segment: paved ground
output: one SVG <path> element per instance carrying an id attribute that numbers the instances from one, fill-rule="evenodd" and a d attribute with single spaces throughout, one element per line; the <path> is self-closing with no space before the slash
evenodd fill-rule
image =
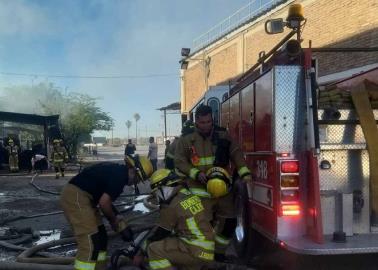
<path id="1" fill-rule="evenodd" d="M 29 227 L 33 230 L 41 233 L 42 237 L 24 245 L 29 246 L 68 236 L 70 235 L 70 228 L 62 214 L 54 213 L 61 210 L 58 201 L 58 196 L 39 191 L 30 185 L 31 180 L 33 175 L 23 174 L 24 175 L 2 176 L 0 175 L 0 241 L 1 239 L 1 230 L 6 226 L 13 226 L 19 228 Z M 361 269 L 377 269 L 378 261 L 378 255 L 357 255 L 322 257 L 311 257 L 299 258 L 284 252 L 266 253 L 264 257 L 258 265 L 254 269 L 294 269 L 286 266 L 295 262 L 299 262 L 305 259 L 308 265 L 298 269 L 338 269 L 342 270 Z M 55 179 L 53 172 L 49 171 L 35 178 L 34 183 L 48 191 L 59 192 L 63 186 L 71 177 L 77 173 L 78 167 L 71 167 L 65 178 Z M 122 162 L 123 156 L 123 147 L 99 147 L 99 156 L 95 157 L 92 156 L 84 158 L 87 163 L 109 160 Z M 19 252 L 12 251 L 0 247 L 0 270 L 2 261 L 10 262 L 14 261 Z M 148 210 L 140 203 L 135 206 L 134 211 L 126 213 L 128 217 L 140 215 Z M 54 249 L 54 251 L 60 255 L 67 255 L 72 256 L 76 250 L 73 246 L 61 249 Z M 153 215 L 135 222 L 140 225 L 147 224 L 153 224 L 157 217 Z M 110 241 L 110 252 L 114 251 L 118 247 L 125 246 L 118 238 Z M 231 264 L 226 265 L 222 265 L 223 269 L 253 269 Z M 137 154 L 147 155 L 147 146 L 137 146 Z M 123 197 L 116 202 L 119 203 L 129 203 L 131 199 Z M 159 158 L 163 159 L 164 146 L 159 146 Z M 140 187 L 142 192 L 147 191 L 148 187 L 145 185 Z M 9 221 L 21 216 L 25 218 L 13 221 Z M 26 218 L 34 215 L 46 215 L 32 218 Z M 124 193 L 130 193 L 132 189 L 127 189 Z M 162 167 L 162 162 L 160 159 L 160 164 Z"/>
<path id="2" fill-rule="evenodd" d="M 78 172 L 78 167 L 71 166 L 66 174 L 66 178 L 55 179 L 55 175 L 51 170 L 37 176 L 33 174 L 22 173 L 10 175 L 4 175 L 4 170 L 0 176 L 0 241 L 1 239 L 1 229 L 6 229 L 10 227 L 19 229 L 28 228 L 36 232 L 40 233 L 41 237 L 30 242 L 24 243 L 24 246 L 29 247 L 33 245 L 40 244 L 66 237 L 71 236 L 72 232 L 62 213 L 58 213 L 61 209 L 58 200 L 59 196 L 40 191 L 30 184 L 31 181 L 43 190 L 54 193 L 59 193 L 68 180 Z M 98 156 L 88 156 L 84 158 L 85 164 L 94 162 L 103 161 L 123 162 L 123 147 L 100 147 L 98 150 Z M 14 262 L 19 252 L 0 247 L 0 269 L 2 269 L 1 262 Z M 132 212 L 127 212 L 127 217 L 134 217 L 150 211 L 141 203 L 137 203 Z M 54 249 L 54 252 L 62 256 L 72 256 L 75 252 L 75 246 L 69 246 L 69 247 Z M 156 221 L 157 213 L 133 222 L 139 226 L 147 224 L 152 224 Z M 109 248 L 111 253 L 116 249 L 125 245 L 119 238 L 110 240 Z M 137 153 L 141 155 L 147 155 L 148 150 L 147 146 L 137 146 Z M 162 162 L 164 151 L 164 146 L 159 146 L 159 165 L 163 166 Z M 132 199 L 128 197 L 122 197 L 115 203 L 132 203 Z M 227 269 L 248 269 L 245 267 L 240 267 L 233 265 L 222 265 Z M 139 186 L 141 192 L 148 192 L 149 190 L 147 183 Z M 133 192 L 133 188 L 126 188 L 123 194 L 129 194 Z"/>

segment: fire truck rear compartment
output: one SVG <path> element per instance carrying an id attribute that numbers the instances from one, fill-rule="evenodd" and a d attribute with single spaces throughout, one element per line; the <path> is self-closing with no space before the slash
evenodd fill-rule
<path id="1" fill-rule="evenodd" d="M 378 253 L 378 227 L 372 226 L 371 221 L 371 200 L 372 192 L 370 188 L 370 177 L 371 171 L 367 143 L 359 119 L 359 114 L 355 108 L 349 91 L 332 87 L 319 90 L 318 101 L 318 115 L 320 150 L 320 154 L 318 158 L 322 221 L 324 237 L 324 244 L 316 244 L 307 237 L 287 238 L 280 237 L 281 245 L 294 252 L 314 255 L 337 254 Z M 372 114 L 375 120 L 378 120 L 378 101 L 375 96 L 370 93 L 369 98 Z M 335 241 L 334 233 L 346 235 L 345 241 Z M 378 137 L 375 137 L 373 143 L 378 145 Z"/>

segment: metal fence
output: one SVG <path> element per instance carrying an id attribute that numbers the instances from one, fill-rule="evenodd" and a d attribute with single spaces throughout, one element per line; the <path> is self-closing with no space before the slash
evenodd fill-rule
<path id="1" fill-rule="evenodd" d="M 193 53 L 203 48 L 226 35 L 240 26 L 256 19 L 283 3 L 290 0 L 252 0 L 249 4 L 243 7 L 230 16 L 213 27 L 208 31 L 197 38 L 193 40 Z"/>

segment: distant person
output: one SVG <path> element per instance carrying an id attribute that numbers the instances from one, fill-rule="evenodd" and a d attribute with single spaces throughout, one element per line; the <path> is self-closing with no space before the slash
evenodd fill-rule
<path id="1" fill-rule="evenodd" d="M 56 179 L 58 179 L 60 175 L 64 177 L 65 164 L 68 160 L 68 154 L 65 148 L 61 145 L 62 141 L 58 139 L 54 139 L 53 142 L 53 149 L 51 154 L 52 160 L 56 175 Z"/>
<path id="2" fill-rule="evenodd" d="M 8 145 L 6 148 L 8 152 L 9 156 L 9 167 L 11 172 L 16 172 L 19 170 L 18 159 L 19 146 L 15 145 L 13 139 L 9 139 L 8 141 Z"/>
<path id="3" fill-rule="evenodd" d="M 156 143 L 154 141 L 154 137 L 150 137 L 149 140 L 149 146 L 148 157 L 152 164 L 154 172 L 155 171 L 157 170 L 158 152 L 158 147 Z"/>
<path id="4" fill-rule="evenodd" d="M 95 156 L 97 156 L 98 152 L 98 150 L 97 143 L 95 143 L 92 150 L 92 154 Z"/>
<path id="5" fill-rule="evenodd" d="M 135 154 L 136 148 L 135 144 L 133 144 L 131 139 L 128 139 L 128 142 L 125 148 L 125 156 L 131 156 Z"/>
<path id="6" fill-rule="evenodd" d="M 0 169 L 2 169 L 2 164 L 4 163 L 6 154 L 6 150 L 3 145 L 3 143 L 4 142 L 0 141 Z"/>
<path id="7" fill-rule="evenodd" d="M 166 140 L 165 145 L 164 161 L 164 164 L 166 164 L 166 160 L 170 144 L 171 144 L 170 140 Z"/>
<path id="8" fill-rule="evenodd" d="M 35 154 L 31 159 L 32 170 L 35 172 L 39 171 L 41 173 L 46 169 L 48 168 L 48 162 L 46 156 L 45 156 L 41 154 Z"/>

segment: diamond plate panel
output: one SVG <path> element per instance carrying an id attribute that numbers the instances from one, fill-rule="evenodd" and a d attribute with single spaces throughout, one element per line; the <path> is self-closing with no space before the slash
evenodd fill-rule
<path id="1" fill-rule="evenodd" d="M 343 109 L 339 109 L 341 110 L 334 110 L 335 113 L 336 111 L 340 113 L 340 118 L 336 120 L 358 120 L 358 116 L 355 110 L 353 109 L 347 109 L 349 110 Z M 319 109 L 318 112 L 318 119 L 321 120 L 327 120 L 327 117 L 329 117 L 325 111 L 324 109 Z M 378 119 L 378 110 L 373 110 L 373 113 L 375 117 L 375 119 Z"/>
<path id="2" fill-rule="evenodd" d="M 319 125 L 320 134 L 319 138 L 320 140 L 321 148 L 325 147 L 328 145 L 335 145 L 335 149 L 336 147 L 341 144 L 348 149 L 354 149 L 358 147 L 352 144 L 359 144 L 362 149 L 366 148 L 364 135 L 362 129 L 360 125 L 352 125 L 346 124 L 348 125 Z"/>
<path id="3" fill-rule="evenodd" d="M 274 150 L 278 152 L 292 152 L 300 149 L 303 147 L 304 117 L 303 109 L 305 98 L 304 99 L 305 91 L 303 91 L 302 79 L 302 68 L 298 66 L 276 66 L 274 70 L 274 114 L 273 112 L 274 120 Z M 292 78 L 297 78 L 296 80 Z"/>
<path id="4" fill-rule="evenodd" d="M 354 150 L 335 150 L 322 150 L 319 159 L 319 167 L 320 169 L 320 162 L 326 160 L 330 162 L 332 168 L 325 170 L 319 169 L 320 186 L 322 197 L 322 207 L 332 194 L 349 194 L 356 190 L 361 190 L 364 200 L 364 205 L 360 213 L 353 213 L 353 233 L 368 233 L 370 229 L 369 224 L 369 158 L 367 150 L 356 149 Z M 323 223 L 327 224 L 327 228 L 331 231 L 331 227 L 337 227 L 335 223 L 335 219 L 337 220 L 340 214 L 331 209 L 337 209 L 337 207 L 333 208 L 325 207 L 323 215 Z M 329 231 L 325 233 L 332 233 Z"/>

